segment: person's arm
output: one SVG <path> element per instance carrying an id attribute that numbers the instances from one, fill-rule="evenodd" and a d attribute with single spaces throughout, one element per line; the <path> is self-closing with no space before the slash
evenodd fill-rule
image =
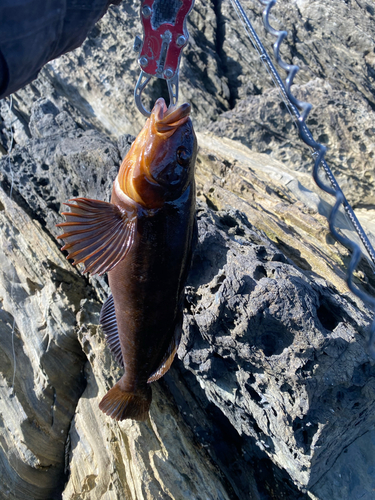
<path id="1" fill-rule="evenodd" d="M 0 0 L 0 98 L 3 98 L 18 90 L 36 78 L 41 68 L 49 61 L 80 46 L 93 26 L 105 14 L 110 4 L 119 4 L 122 0 Z"/>

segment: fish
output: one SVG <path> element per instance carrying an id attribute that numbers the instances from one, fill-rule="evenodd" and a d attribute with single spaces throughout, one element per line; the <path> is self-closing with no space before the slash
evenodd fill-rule
<path id="1" fill-rule="evenodd" d="M 66 231 L 57 237 L 66 243 L 61 249 L 68 251 L 67 258 L 86 265 L 83 272 L 101 275 L 107 272 L 111 293 L 103 305 L 100 315 L 100 323 L 110 349 L 115 358 L 124 369 L 124 374 L 101 400 L 99 407 L 105 414 L 118 421 L 126 419 L 143 420 L 147 419 L 152 399 L 151 383 L 163 376 L 171 366 L 181 338 L 185 286 L 191 264 L 193 249 L 197 236 L 195 209 L 196 200 L 195 169 L 197 142 L 190 116 L 191 107 L 188 103 L 169 109 L 162 97 L 156 101 L 150 116 L 125 157 L 114 181 L 110 202 L 76 197 L 64 204 L 71 209 L 63 213 L 67 221 L 56 225 Z"/>

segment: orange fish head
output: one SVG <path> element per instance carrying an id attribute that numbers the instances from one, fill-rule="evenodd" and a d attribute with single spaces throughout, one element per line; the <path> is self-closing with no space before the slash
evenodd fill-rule
<path id="1" fill-rule="evenodd" d="M 134 142 L 132 147 L 122 165 L 119 174 L 119 180 L 122 190 L 135 201 L 147 208 L 159 208 L 167 201 L 172 201 L 178 199 L 192 180 L 194 176 L 194 168 L 197 149 L 197 141 L 189 115 L 191 108 L 189 104 L 184 104 L 177 108 L 168 109 L 163 98 L 156 101 L 150 117 Z"/>
<path id="2" fill-rule="evenodd" d="M 152 137 L 152 146 L 145 153 L 145 160 L 147 155 L 148 174 L 152 180 L 164 189 L 164 197 L 165 201 L 176 199 L 182 194 L 193 178 L 195 162 L 197 151 L 197 142 L 190 116 L 191 106 L 186 103 L 177 108 L 167 109 L 164 99 L 160 98 L 156 102 L 150 118 L 150 137 Z"/>

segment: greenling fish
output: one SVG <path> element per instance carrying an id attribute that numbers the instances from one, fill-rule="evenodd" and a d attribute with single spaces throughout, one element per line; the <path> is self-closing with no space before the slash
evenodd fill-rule
<path id="1" fill-rule="evenodd" d="M 195 213 L 195 188 L 194 173 L 197 143 L 190 117 L 190 105 L 186 104 L 174 109 L 168 110 L 163 99 L 158 99 L 149 118 L 124 159 L 113 185 L 111 203 L 79 197 L 68 201 L 71 212 L 64 212 L 67 221 L 58 225 L 66 231 L 61 236 L 69 253 L 67 258 L 74 259 L 74 264 L 85 263 L 85 272 L 100 275 L 108 271 L 111 293 L 101 311 L 100 321 L 109 346 L 116 359 L 124 368 L 124 374 L 102 399 L 99 406 L 102 411 L 118 421 L 130 418 L 143 421 L 147 417 L 152 398 L 150 383 L 162 377 L 171 366 L 181 337 L 184 288 L 191 262 L 193 236 L 196 230 Z"/>

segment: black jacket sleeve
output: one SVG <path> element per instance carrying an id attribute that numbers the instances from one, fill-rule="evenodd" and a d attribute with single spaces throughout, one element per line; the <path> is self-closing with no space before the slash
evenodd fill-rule
<path id="1" fill-rule="evenodd" d="M 0 0 L 0 98 L 6 97 L 32 81 L 45 63 L 57 57 L 80 46 L 93 26 L 106 12 L 110 4 L 119 4 L 122 0 Z"/>

